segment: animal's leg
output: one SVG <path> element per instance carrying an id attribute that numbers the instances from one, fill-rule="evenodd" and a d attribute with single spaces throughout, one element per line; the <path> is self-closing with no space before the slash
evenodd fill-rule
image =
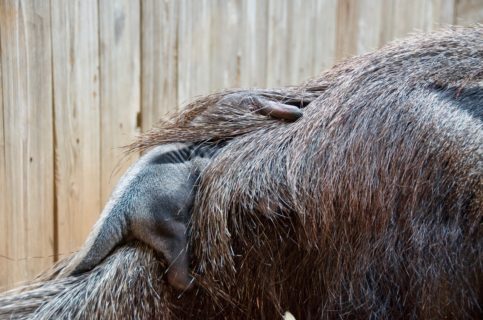
<path id="1" fill-rule="evenodd" d="M 183 223 L 175 221 L 166 221 L 161 225 L 148 227 L 143 234 L 141 239 L 157 251 L 162 254 L 168 263 L 167 276 L 169 284 L 179 290 L 188 290 L 193 280 L 189 273 L 189 261 L 186 242 L 186 228 Z"/>

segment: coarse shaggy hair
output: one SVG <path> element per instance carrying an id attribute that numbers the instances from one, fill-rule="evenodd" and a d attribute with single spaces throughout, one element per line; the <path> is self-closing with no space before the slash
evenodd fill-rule
<path id="1" fill-rule="evenodd" d="M 483 228 L 483 27 L 453 28 L 430 34 L 422 34 L 392 43 L 377 51 L 347 60 L 301 86 L 275 90 L 254 90 L 270 99 L 302 105 L 304 116 L 294 123 L 284 123 L 229 105 L 217 104 L 228 92 L 212 95 L 194 102 L 182 113 L 141 137 L 131 148 L 138 150 L 173 141 L 213 143 L 224 141 L 224 147 L 203 174 L 190 226 L 190 249 L 192 253 L 192 269 L 198 284 L 191 292 L 179 293 L 170 288 L 163 278 L 165 266 L 149 248 L 137 243 L 122 246 L 91 272 L 75 277 L 59 278 L 54 275 L 69 261 L 62 261 L 36 282 L 0 296 L 0 318 L 69 319 L 188 319 L 272 319 L 288 310 L 298 319 L 366 318 L 377 319 L 458 319 L 482 317 L 483 275 Z"/>

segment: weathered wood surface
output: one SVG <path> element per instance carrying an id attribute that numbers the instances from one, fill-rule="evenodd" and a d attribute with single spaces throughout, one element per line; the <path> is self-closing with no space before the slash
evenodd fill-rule
<path id="1" fill-rule="evenodd" d="M 1 228 L 6 228 L 7 224 L 6 196 L 6 192 L 7 184 L 6 186 L 5 147 L 4 129 L 3 112 L 4 114 L 3 104 L 2 75 L 2 62 L 0 58 L 0 224 Z M 7 287 L 9 272 L 8 272 L 10 260 L 8 258 L 8 246 L 9 240 L 6 236 L 6 230 L 2 229 L 0 233 L 0 289 Z M 1 41 L 0 43 L 0 53 L 1 51 Z"/>
<path id="2" fill-rule="evenodd" d="M 53 71 L 55 130 L 55 151 L 57 227 L 58 237 L 57 250 L 62 255 L 67 254 L 82 244 L 99 215 L 101 207 L 100 194 L 100 135 L 99 68 L 98 23 L 97 0 L 78 0 L 72 1 L 52 0 L 52 29 L 53 46 L 52 50 L 54 65 Z"/>
<path id="3" fill-rule="evenodd" d="M 52 264 L 54 260 L 54 165 L 53 157 L 54 143 L 53 135 L 51 31 L 50 3 L 46 1 L 10 1 L 2 0 L 0 4 L 0 28 L 2 79 L 4 159 L 5 159 L 4 182 L 2 198 L 3 206 L 1 214 L 3 222 L 0 235 L 4 253 L 0 259 L 7 278 L 1 281 L 5 286 L 10 286 L 20 281 L 31 278 Z"/>
<path id="4" fill-rule="evenodd" d="M 99 1 L 99 25 L 100 61 L 100 104 L 101 128 L 100 132 L 101 146 L 101 199 L 103 203 L 107 200 L 112 189 L 121 175 L 135 158 L 135 154 L 125 158 L 122 147 L 132 142 L 133 137 L 140 133 L 137 119 L 140 112 L 140 46 L 141 40 L 140 1 L 120 0 L 118 1 Z"/>
<path id="5" fill-rule="evenodd" d="M 196 97 L 225 88 L 248 87 L 270 87 L 294 84 L 316 75 L 343 58 L 373 50 L 396 38 L 418 30 L 429 31 L 442 25 L 483 23 L 483 2 L 478 0 L 229 0 L 71 0 L 0 0 L 0 290 L 32 277 L 59 257 L 78 249 L 95 221 L 118 178 L 137 155 L 124 158 L 122 147 L 131 142 L 135 136 Z"/>
<path id="6" fill-rule="evenodd" d="M 141 49 L 142 69 L 141 79 L 142 83 L 141 91 L 142 101 L 141 107 L 142 117 L 142 130 L 149 130 L 155 123 L 177 108 L 178 100 L 178 70 L 177 57 L 178 21 L 179 1 L 172 1 L 144 0 L 142 3 Z"/>

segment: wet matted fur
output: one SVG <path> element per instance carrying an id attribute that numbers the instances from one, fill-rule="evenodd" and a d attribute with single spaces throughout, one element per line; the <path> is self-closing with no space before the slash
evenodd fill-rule
<path id="1" fill-rule="evenodd" d="M 195 101 L 185 112 L 142 137 L 133 147 L 141 149 L 172 141 L 228 141 L 223 151 L 204 172 L 191 222 L 190 242 L 194 272 L 198 281 L 198 287 L 189 293 L 176 293 L 163 280 L 165 265 L 153 257 L 151 250 L 136 244 L 122 246 L 100 266 L 83 276 L 56 279 L 56 269 L 23 290 L 0 295 L 0 317 L 106 319 L 131 318 L 185 319 L 189 318 L 272 319 L 288 310 L 298 319 L 348 318 L 399 319 L 481 318 L 483 253 L 482 226 L 483 202 L 483 28 L 478 26 L 473 28 L 457 28 L 395 42 L 375 52 L 347 60 L 313 80 L 294 88 L 258 91 L 274 99 L 305 101 L 304 115 L 298 122 L 281 124 L 230 106 L 213 107 L 226 93 L 217 94 Z"/>

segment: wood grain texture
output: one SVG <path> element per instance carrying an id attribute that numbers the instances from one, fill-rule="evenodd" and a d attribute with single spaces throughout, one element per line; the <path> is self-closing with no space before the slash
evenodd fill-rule
<path id="1" fill-rule="evenodd" d="M 384 43 L 393 39 L 407 36 L 409 33 L 434 30 L 445 25 L 454 23 L 454 0 L 391 0 L 389 1 L 383 1 L 383 26 L 384 31 L 382 41 Z"/>
<path id="2" fill-rule="evenodd" d="M 267 53 L 267 87 L 276 87 L 289 84 L 285 81 L 287 72 L 286 67 L 288 59 L 288 52 L 289 48 L 285 45 L 288 41 L 289 27 L 288 23 L 290 14 L 289 9 L 289 2 L 286 0 L 268 0 L 268 13 L 267 17 L 268 21 L 268 31 L 267 40 L 268 44 Z"/>
<path id="3" fill-rule="evenodd" d="M 336 32 L 337 20 L 337 0 L 322 0 L 317 2 L 314 10 L 316 18 L 314 21 L 313 30 L 314 51 L 313 66 L 313 75 L 318 75 L 326 69 L 332 66 L 336 58 L 336 46 L 337 36 Z"/>
<path id="4" fill-rule="evenodd" d="M 453 0 L 456 1 L 455 12 L 455 23 L 459 25 L 463 25 L 470 26 L 476 23 L 483 23 L 483 1 L 479 0 Z"/>
<path id="5" fill-rule="evenodd" d="M 210 65 L 211 61 L 210 56 L 211 51 L 210 48 L 211 12 L 210 7 L 211 1 L 205 0 L 194 1 L 184 0 L 180 0 L 178 36 L 178 102 L 181 107 L 190 101 L 195 97 L 210 93 L 210 68 L 216 67 Z"/>
<path id="6" fill-rule="evenodd" d="M 10 261 L 7 265 L 7 287 L 34 276 L 52 264 L 54 252 L 53 209 L 54 189 L 52 94 L 50 3 L 45 1 L 15 1 L 1 0 L 0 5 L 0 28 L 3 99 L 5 166 L 5 208 L 3 213 L 6 223 L 2 227 L 2 240 L 7 242 L 6 255 Z"/>
<path id="7" fill-rule="evenodd" d="M 340 0 L 337 2 L 336 27 L 337 32 L 336 35 L 336 59 L 339 61 L 348 57 L 353 56 L 357 53 L 357 44 L 358 24 L 359 4 L 357 0 Z"/>
<path id="8" fill-rule="evenodd" d="M 313 64 L 315 51 L 314 32 L 313 27 L 317 18 L 316 13 L 316 0 L 298 0 L 289 2 L 289 11 L 289 40 L 287 54 L 288 59 L 286 68 L 287 72 L 285 78 L 289 85 L 295 85 L 314 76 Z"/>
<path id="9" fill-rule="evenodd" d="M 295 0 L 277 1 L 273 0 L 268 2 L 268 33 L 267 40 L 268 44 L 267 55 L 267 87 L 294 85 L 311 77 L 318 73 L 314 67 L 314 60 L 316 56 L 316 48 L 321 48 L 316 42 L 318 32 L 314 32 L 315 26 L 324 22 L 317 22 L 321 17 L 317 16 L 321 8 L 331 3 L 325 2 L 318 3 L 314 0 Z"/>
<path id="10" fill-rule="evenodd" d="M 122 147 L 132 142 L 135 136 L 141 132 L 137 120 L 140 109 L 140 1 L 120 0 L 107 1 L 101 0 L 99 4 L 100 44 L 100 80 L 101 140 L 101 202 L 105 203 L 120 176 L 137 157 L 134 153 L 126 157 Z"/>
<path id="11" fill-rule="evenodd" d="M 422 31 L 428 30 L 431 28 L 433 21 L 428 10 L 430 9 L 430 1 L 426 0 L 422 1 L 418 0 L 393 0 L 394 9 L 391 19 L 392 24 L 391 28 L 392 32 L 391 38 L 401 37 L 411 32 Z"/>
<path id="12" fill-rule="evenodd" d="M 6 203 L 8 200 L 6 197 L 6 178 L 5 155 L 4 123 L 3 118 L 4 109 L 3 108 L 2 70 L 2 60 L 0 56 L 0 292 L 7 288 L 9 275 L 8 270 L 10 269 L 9 264 L 11 263 L 7 255 L 8 253 L 8 245 L 9 239 L 5 236 L 7 235 L 4 229 L 7 225 L 7 215 L 9 214 L 6 210 Z M 0 30 L 0 45 L 1 43 L 1 28 Z M 0 53 L 1 51 L 1 45 L 0 47 Z"/>
<path id="13" fill-rule="evenodd" d="M 268 23 L 267 19 L 268 1 L 247 0 L 242 2 L 241 7 L 241 13 L 242 17 L 240 25 L 241 31 L 241 37 L 239 40 L 241 44 L 240 52 L 241 56 L 237 65 L 237 77 L 239 82 L 237 84 L 241 87 L 266 87 L 267 75 L 267 46 L 268 48 L 267 37 Z"/>
<path id="14" fill-rule="evenodd" d="M 54 66 L 54 81 L 55 131 L 56 137 L 55 156 L 57 213 L 58 253 L 62 256 L 78 249 L 83 243 L 100 213 L 100 122 L 99 99 L 99 61 L 97 0 L 76 0 L 72 1 L 52 0 L 52 28 L 56 31 L 52 33 Z"/>
<path id="15" fill-rule="evenodd" d="M 308 1 L 269 1 L 268 12 L 268 39 L 267 68 L 267 86 L 283 86 L 296 84 L 320 73 L 324 67 L 332 64 L 334 60 L 335 40 L 335 11 L 337 2 L 332 0 L 320 1 L 310 0 Z"/>
<path id="16" fill-rule="evenodd" d="M 362 0 L 357 3 L 358 14 L 357 18 L 356 43 L 356 53 L 360 54 L 372 51 L 378 48 L 382 45 L 381 36 L 383 25 L 383 21 L 382 2 L 385 0 Z"/>
<path id="17" fill-rule="evenodd" d="M 380 47 L 382 42 L 381 37 L 383 30 L 383 16 L 386 12 L 382 11 L 383 5 L 383 0 L 345 0 L 337 2 L 337 16 L 336 27 L 337 31 L 336 44 L 336 56 L 338 61 L 345 58 L 374 50 Z"/>
<path id="18" fill-rule="evenodd" d="M 210 3 L 211 18 L 210 25 L 211 26 L 209 38 L 204 40 L 210 42 L 210 61 L 209 66 L 205 66 L 210 75 L 210 91 L 215 92 L 227 88 L 240 87 L 240 80 L 242 53 L 241 50 L 243 44 L 242 35 L 242 28 L 241 28 L 243 16 L 241 2 L 219 0 L 215 0 Z"/>
<path id="19" fill-rule="evenodd" d="M 434 25 L 435 29 L 436 28 L 442 27 L 455 24 L 456 6 L 456 2 L 459 0 L 432 0 L 435 12 L 437 13 Z M 480 1 L 480 6 L 483 10 L 483 2 Z M 483 16 L 483 12 L 481 12 L 481 16 Z"/>
<path id="20" fill-rule="evenodd" d="M 178 1 L 166 0 L 142 0 L 141 4 L 142 8 L 142 30 L 141 34 L 142 70 L 142 127 L 143 131 L 150 129 L 157 122 L 168 114 L 176 110 L 178 103 L 178 82 L 177 61 L 178 29 L 178 14 L 179 8 Z"/>

